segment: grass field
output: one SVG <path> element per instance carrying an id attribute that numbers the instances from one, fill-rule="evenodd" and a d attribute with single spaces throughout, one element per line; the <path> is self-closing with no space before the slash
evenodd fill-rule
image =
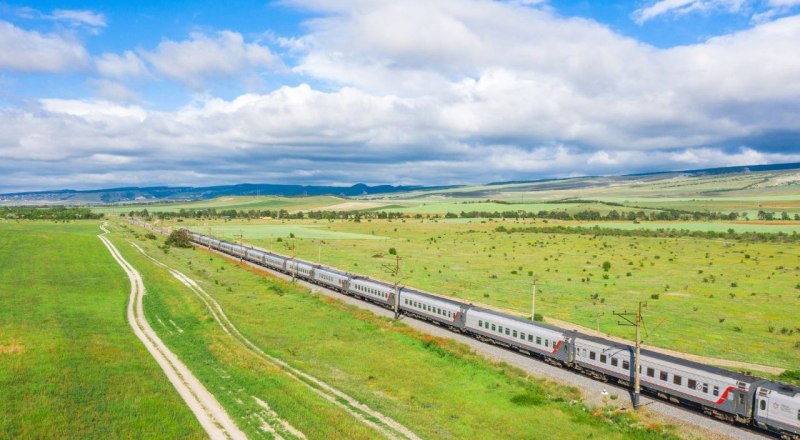
<path id="1" fill-rule="evenodd" d="M 341 204 L 350 200 L 331 196 L 295 197 L 262 196 L 258 197 L 248 196 L 229 196 L 205 200 L 189 202 L 126 205 L 114 206 L 116 205 L 94 207 L 94 211 L 112 215 L 146 209 L 152 212 L 158 211 L 163 212 L 176 212 L 182 209 L 198 209 L 213 208 L 219 210 L 285 210 L 289 211 L 310 210 Z"/>
<path id="2" fill-rule="evenodd" d="M 612 312 L 635 307 L 638 301 L 647 301 L 646 318 L 651 328 L 664 319 L 662 326 L 645 340 L 648 344 L 701 355 L 795 369 L 800 368 L 800 327 L 796 318 L 800 305 L 800 247 L 796 244 L 749 243 L 689 238 L 609 237 L 571 234 L 495 233 L 498 224 L 523 225 L 511 221 L 465 222 L 406 221 L 318 222 L 265 222 L 267 230 L 277 224 L 284 228 L 314 226 L 327 230 L 390 237 L 386 240 L 344 240 L 296 239 L 297 256 L 316 262 L 320 254 L 322 263 L 373 276 L 387 278 L 388 249 L 393 246 L 403 258 L 401 283 L 466 300 L 529 314 L 531 284 L 535 275 L 538 287 L 537 312 L 623 337 L 631 337 L 629 328 L 617 326 Z M 287 249 L 275 238 L 249 240 L 254 244 L 285 253 Z M 601 266 L 607 260 L 611 267 L 606 273 Z"/>
<path id="3" fill-rule="evenodd" d="M 334 231 L 325 229 L 318 225 L 291 225 L 275 224 L 271 225 L 255 224 L 237 224 L 212 224 L 202 229 L 207 233 L 220 237 L 224 237 L 230 240 L 238 240 L 240 235 L 247 239 L 263 239 L 268 238 L 289 237 L 292 233 L 298 238 L 310 239 L 337 240 L 347 239 L 352 240 L 381 240 L 387 238 L 368 234 Z"/>
<path id="4" fill-rule="evenodd" d="M 96 236 L 100 232 L 97 222 L 62 224 L 43 222 L 12 223 L 0 221 L 0 367 L 0 438 L 97 438 L 205 438 L 205 433 L 151 356 L 133 334 L 124 317 L 130 287 L 126 276 Z"/>
<path id="5" fill-rule="evenodd" d="M 270 354 L 331 384 L 405 425 L 422 438 L 554 438 L 661 438 L 669 435 L 641 428 L 642 422 L 602 410 L 584 411 L 574 390 L 528 377 L 508 366 L 492 364 L 452 341 L 431 338 L 398 323 L 345 304 L 309 293 L 304 289 L 251 271 L 205 251 L 171 249 L 167 255 L 156 247 L 159 243 L 139 237 L 134 239 L 160 260 L 189 274 L 217 299 L 231 320 L 249 338 Z M 117 239 L 128 259 L 143 273 L 149 289 L 146 305 L 147 314 L 164 322 L 173 321 L 182 333 L 156 323 L 160 334 L 221 399 L 222 404 L 244 421 L 252 410 L 247 395 L 261 395 L 275 411 L 311 438 L 374 438 L 372 431 L 356 430 L 348 416 L 336 416 L 335 411 L 308 410 L 314 396 L 303 396 L 278 373 L 237 352 L 235 345 L 228 343 L 194 296 L 184 290 L 168 274 L 140 256 L 121 239 Z"/>

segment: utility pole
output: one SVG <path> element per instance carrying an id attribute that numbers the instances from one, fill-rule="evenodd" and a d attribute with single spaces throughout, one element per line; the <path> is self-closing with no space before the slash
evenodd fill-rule
<path id="1" fill-rule="evenodd" d="M 531 320 L 535 322 L 535 310 L 536 290 L 536 278 L 535 275 L 533 280 L 532 287 L 532 309 Z"/>
<path id="2" fill-rule="evenodd" d="M 292 277 L 291 282 L 294 283 L 296 278 L 297 261 L 296 260 L 296 249 L 295 238 L 292 233 L 290 237 L 291 239 L 291 245 L 288 241 L 284 243 L 285 248 L 290 251 L 291 255 L 291 260 L 294 264 L 291 273 Z"/>
<path id="3" fill-rule="evenodd" d="M 242 229 L 240 229 L 240 234 L 237 236 L 239 237 L 240 253 L 239 257 L 240 259 L 240 263 L 244 262 L 243 261 L 244 252 L 243 241 L 243 236 Z"/>
<path id="4" fill-rule="evenodd" d="M 624 312 L 620 313 L 614 312 L 615 315 L 625 320 L 627 322 L 618 322 L 619 325 L 631 326 L 635 326 L 635 346 L 634 369 L 633 394 L 633 405 L 634 409 L 638 409 L 640 405 L 640 361 L 641 337 L 640 328 L 642 324 L 642 316 L 641 312 L 642 306 L 641 300 L 638 304 L 638 310 L 636 313 L 630 312 Z"/>
<path id="5" fill-rule="evenodd" d="M 399 293 L 400 271 L 400 263 L 401 259 L 399 255 L 394 248 L 391 248 L 389 253 L 395 255 L 395 261 L 394 265 L 390 264 L 384 264 L 383 266 L 386 272 L 387 272 L 394 277 L 394 286 L 393 309 L 395 314 L 394 319 L 399 319 Z"/>

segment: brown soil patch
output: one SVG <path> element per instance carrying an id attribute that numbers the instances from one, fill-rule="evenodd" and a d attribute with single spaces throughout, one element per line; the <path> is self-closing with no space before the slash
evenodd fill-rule
<path id="1" fill-rule="evenodd" d="M 12 341 L 9 345 L 0 345 L 0 354 L 10 354 L 8 355 L 22 353 L 26 351 L 26 348 L 22 345 L 16 342 Z"/>

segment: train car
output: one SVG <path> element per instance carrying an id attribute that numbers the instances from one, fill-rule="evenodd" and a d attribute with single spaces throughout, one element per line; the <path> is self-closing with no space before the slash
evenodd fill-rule
<path id="1" fill-rule="evenodd" d="M 285 267 L 287 259 L 279 255 L 268 252 L 264 254 L 262 262 L 267 267 L 281 271 L 286 271 Z"/>
<path id="2" fill-rule="evenodd" d="M 317 266 L 314 271 L 313 279 L 316 283 L 331 288 L 340 292 L 346 292 L 348 288 L 348 283 L 351 277 L 346 273 L 327 267 Z"/>
<path id="3" fill-rule="evenodd" d="M 314 266 L 310 264 L 300 260 L 292 259 L 287 260 L 285 265 L 285 269 L 290 275 L 294 275 L 295 277 L 309 280 L 313 279 Z"/>
<path id="4" fill-rule="evenodd" d="M 723 420 L 745 423 L 750 421 L 752 410 L 752 397 L 758 378 L 677 358 L 648 350 L 641 350 L 640 364 L 640 383 L 642 388 L 666 400 L 698 408 L 707 414 Z M 587 374 L 603 380 L 612 378 L 626 386 L 634 382 L 634 359 L 635 351 L 633 347 L 604 339 L 580 334 L 574 338 L 574 366 Z"/>
<path id="5" fill-rule="evenodd" d="M 753 416 L 754 424 L 761 428 L 775 433 L 787 440 L 800 440 L 800 387 L 786 384 L 765 381 L 758 385 L 755 395 L 755 400 Z"/>
<path id="6" fill-rule="evenodd" d="M 487 309 L 471 306 L 466 312 L 466 318 L 465 329 L 480 340 L 486 340 L 518 350 L 528 354 L 540 356 L 549 361 L 564 364 L 571 362 L 571 353 L 568 332 L 562 329 L 531 321 L 509 316 Z"/>
<path id="7" fill-rule="evenodd" d="M 249 261 L 259 264 L 263 263 L 264 252 L 260 250 L 256 249 L 249 248 L 245 250 L 245 254 L 244 258 Z"/>
<path id="8" fill-rule="evenodd" d="M 349 282 L 347 292 L 350 295 L 363 298 L 390 308 L 394 307 L 394 287 L 391 285 L 380 283 L 369 279 L 353 277 Z"/>
<path id="9" fill-rule="evenodd" d="M 446 299 L 407 288 L 403 288 L 400 293 L 400 300 L 399 309 L 405 314 L 414 316 L 446 326 L 459 331 L 464 330 L 465 317 L 468 306 L 460 302 Z"/>

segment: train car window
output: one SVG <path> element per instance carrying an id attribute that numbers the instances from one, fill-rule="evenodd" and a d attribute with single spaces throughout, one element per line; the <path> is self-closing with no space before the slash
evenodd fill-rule
<path id="1" fill-rule="evenodd" d="M 653 368 L 649 368 L 648 366 L 647 371 L 647 376 L 652 377 L 656 376 L 655 375 L 655 370 Z"/>
<path id="2" fill-rule="evenodd" d="M 495 324 L 491 324 L 491 329 L 492 331 L 496 331 L 496 327 Z"/>
<path id="3" fill-rule="evenodd" d="M 617 365 L 618 367 L 618 359 L 613 357 L 611 359 L 611 365 L 616 367 Z"/>
<path id="4" fill-rule="evenodd" d="M 669 373 L 662 371 L 660 373 L 660 380 L 664 381 L 668 381 L 668 374 Z"/>
<path id="5" fill-rule="evenodd" d="M 545 347 L 549 347 L 549 339 L 545 339 Z"/>
<path id="6" fill-rule="evenodd" d="M 590 361 L 591 360 L 595 360 L 596 358 L 596 353 L 594 351 L 590 351 L 589 354 Z"/>
<path id="7" fill-rule="evenodd" d="M 533 336 L 529 334 L 528 336 L 528 340 L 529 342 L 533 342 Z"/>
<path id="8" fill-rule="evenodd" d="M 622 363 L 622 368 L 626 370 L 630 369 L 630 366 L 629 361 L 625 360 L 623 360 Z"/>
<path id="9" fill-rule="evenodd" d="M 503 333 L 503 327 L 498 325 L 498 331 L 499 333 Z"/>
<path id="10" fill-rule="evenodd" d="M 673 378 L 673 383 L 680 386 L 682 385 L 682 377 L 677 375 L 674 375 Z"/>
<path id="11" fill-rule="evenodd" d="M 607 361 L 607 356 L 603 354 L 601 354 L 600 357 L 600 362 L 602 363 L 606 363 Z"/>
<path id="12" fill-rule="evenodd" d="M 520 333 L 520 338 L 524 341 L 526 339 L 526 335 L 524 333 Z"/>
<path id="13" fill-rule="evenodd" d="M 537 335 L 536 340 L 536 344 L 541 345 L 541 337 L 538 337 Z"/>
<path id="14" fill-rule="evenodd" d="M 479 320 L 479 327 L 483 327 L 483 321 L 481 320 Z"/>
<path id="15" fill-rule="evenodd" d="M 715 397 L 719 395 L 719 388 L 718 386 L 714 386 L 713 388 L 713 392 L 712 393 Z"/>
<path id="16" fill-rule="evenodd" d="M 744 403 L 744 396 L 743 394 L 739 394 L 738 397 L 738 403 L 741 405 L 745 404 Z"/>
<path id="17" fill-rule="evenodd" d="M 513 337 L 517 338 L 516 337 L 518 336 L 518 332 L 515 330 L 514 329 L 512 333 Z"/>
<path id="18" fill-rule="evenodd" d="M 708 385 L 707 383 L 703 383 L 702 388 L 703 393 L 708 393 Z"/>
<path id="19" fill-rule="evenodd" d="M 510 334 L 510 332 L 509 328 L 505 328 L 505 334 L 508 335 Z"/>
<path id="20" fill-rule="evenodd" d="M 688 379 L 688 382 L 687 387 L 693 390 L 697 389 L 697 384 L 696 380 L 692 379 Z"/>
<path id="21" fill-rule="evenodd" d="M 766 409 L 766 401 L 764 400 L 760 400 L 759 405 L 759 409 L 763 411 L 764 410 Z"/>

